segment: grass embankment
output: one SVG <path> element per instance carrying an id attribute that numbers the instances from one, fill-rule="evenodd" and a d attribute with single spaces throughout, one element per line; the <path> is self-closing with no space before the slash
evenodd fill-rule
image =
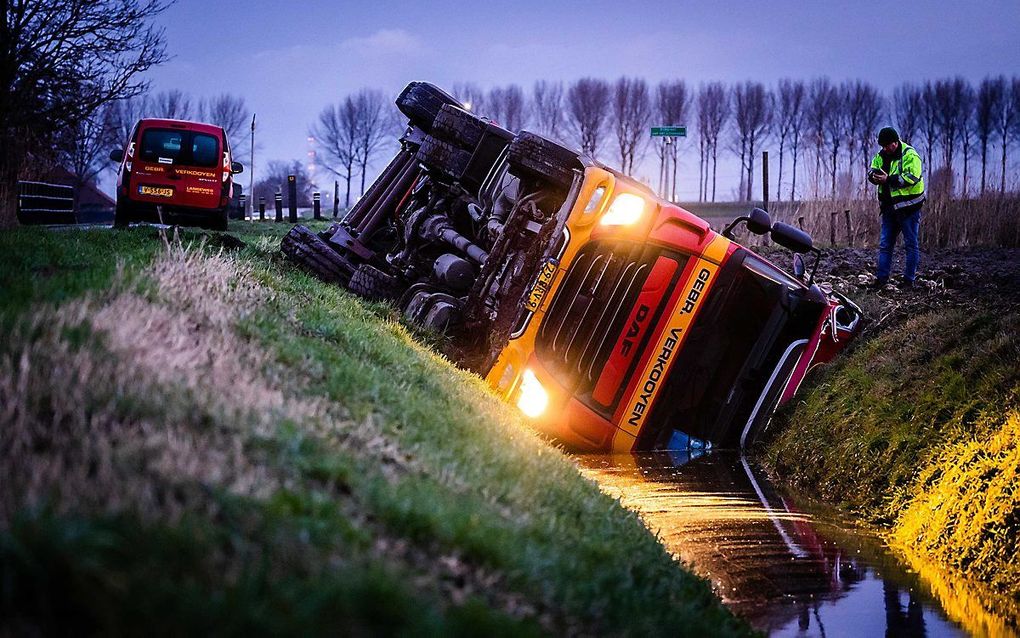
<path id="1" fill-rule="evenodd" d="M 278 256 L 279 231 L 245 230 L 246 248 L 234 251 L 164 245 L 150 227 L 125 231 L 64 232 L 25 230 L 0 235 L 0 323 L 5 331 L 0 355 L 0 633 L 332 633 L 489 634 L 574 633 L 719 635 L 749 632 L 713 596 L 708 585 L 673 561 L 637 518 L 581 477 L 568 459 L 529 432 L 512 410 L 488 393 L 482 383 L 417 344 L 384 306 L 369 306 L 284 264 Z"/>
<path id="2" fill-rule="evenodd" d="M 972 584 L 988 608 L 1015 625 L 1020 617 L 1020 495 L 1017 488 L 1020 471 L 1020 312 L 1015 308 L 973 303 L 969 309 L 931 309 L 867 337 L 852 353 L 816 376 L 795 406 L 780 412 L 775 423 L 781 433 L 769 446 L 765 456 L 779 475 L 807 491 L 850 510 L 888 529 L 893 545 Z M 874 311 L 881 308 L 872 294 L 868 302 Z"/>

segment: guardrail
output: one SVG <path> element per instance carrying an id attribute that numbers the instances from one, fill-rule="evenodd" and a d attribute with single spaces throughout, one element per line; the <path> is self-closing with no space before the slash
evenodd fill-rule
<path id="1" fill-rule="evenodd" d="M 74 211 L 74 190 L 72 186 L 29 181 L 19 181 L 17 185 L 18 190 L 17 209 L 16 214 L 20 223 L 24 225 L 57 224 L 72 224 L 76 223 Z"/>

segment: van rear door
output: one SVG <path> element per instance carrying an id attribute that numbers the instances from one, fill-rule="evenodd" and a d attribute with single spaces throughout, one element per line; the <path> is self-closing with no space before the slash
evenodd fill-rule
<path id="1" fill-rule="evenodd" d="M 222 186 L 218 171 L 222 153 L 219 136 L 212 133 L 168 126 L 142 127 L 138 134 L 136 159 L 130 186 L 132 199 L 175 207 L 202 209 L 214 209 L 219 206 Z"/>

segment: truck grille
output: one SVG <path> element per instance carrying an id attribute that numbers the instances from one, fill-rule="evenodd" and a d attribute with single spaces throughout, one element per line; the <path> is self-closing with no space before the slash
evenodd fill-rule
<path id="1" fill-rule="evenodd" d="M 584 400 L 584 395 L 590 395 L 623 329 L 632 308 L 653 265 L 662 252 L 658 247 L 622 242 L 593 242 L 582 249 L 570 267 L 545 317 L 536 341 L 536 353 L 548 370 L 554 374 L 562 385 Z M 608 406 L 590 406 L 602 412 Z"/>

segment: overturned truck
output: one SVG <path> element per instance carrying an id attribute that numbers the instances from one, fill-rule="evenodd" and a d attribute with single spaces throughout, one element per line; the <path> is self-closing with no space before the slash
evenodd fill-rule
<path id="1" fill-rule="evenodd" d="M 431 84 L 414 82 L 401 93 L 396 104 L 409 121 L 396 155 L 346 217 L 322 233 L 297 225 L 281 242 L 284 254 L 325 281 L 335 283 L 366 299 L 392 302 L 409 320 L 446 335 L 448 357 L 483 376 L 542 430 L 574 450 L 631 451 L 669 448 L 694 440 L 732 448 L 748 446 L 767 423 L 776 406 L 790 399 L 809 368 L 830 359 L 854 337 L 861 311 L 847 299 L 814 283 L 804 270 L 802 255 L 817 252 L 808 235 L 755 209 L 719 234 L 700 218 L 657 196 L 646 186 L 567 147 L 530 132 L 513 133 L 462 108 L 456 99 Z M 734 229 L 743 222 L 751 233 L 766 234 L 795 253 L 795 274 L 790 274 L 733 240 Z"/>

